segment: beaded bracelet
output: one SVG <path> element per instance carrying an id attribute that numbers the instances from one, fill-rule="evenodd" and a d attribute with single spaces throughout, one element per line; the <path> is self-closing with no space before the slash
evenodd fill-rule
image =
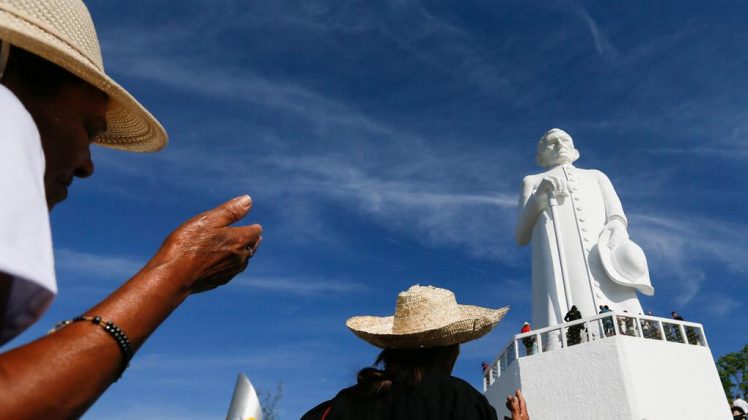
<path id="1" fill-rule="evenodd" d="M 97 316 L 90 317 L 81 315 L 69 320 L 62 321 L 55 325 L 54 329 L 49 332 L 51 333 L 57 331 L 66 326 L 75 322 L 84 321 L 88 321 L 103 328 L 117 343 L 122 354 L 123 358 L 122 367 L 118 376 L 118 379 L 129 365 L 129 362 L 133 356 L 133 351 L 128 337 L 118 326 L 111 321 L 104 321 L 101 317 Z"/>

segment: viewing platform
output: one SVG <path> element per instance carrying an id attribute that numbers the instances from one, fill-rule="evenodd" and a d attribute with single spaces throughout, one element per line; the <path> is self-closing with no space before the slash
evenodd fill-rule
<path id="1" fill-rule="evenodd" d="M 508 414 L 504 407 L 505 398 L 519 388 L 525 393 L 531 418 L 576 419 L 631 419 L 640 420 L 695 419 L 732 419 L 702 325 L 686 321 L 616 312 L 609 312 L 574 321 L 515 335 L 494 360 L 483 376 L 484 393 L 501 417 Z"/>

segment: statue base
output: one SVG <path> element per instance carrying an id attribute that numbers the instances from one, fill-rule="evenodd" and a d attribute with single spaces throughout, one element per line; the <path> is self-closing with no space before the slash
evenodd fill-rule
<path id="1" fill-rule="evenodd" d="M 505 407 L 506 398 L 518 388 L 523 391 L 531 419 L 578 420 L 671 420 L 732 420 L 729 405 L 722 389 L 712 355 L 699 324 L 652 317 L 605 314 L 516 336 L 494 363 L 484 378 L 484 393 L 501 418 L 509 414 Z M 548 337 L 562 338 L 562 347 L 542 352 L 542 342 Z M 585 327 L 577 336 L 567 334 L 570 325 L 576 325 Z M 528 336 L 541 345 L 531 346 Z"/>

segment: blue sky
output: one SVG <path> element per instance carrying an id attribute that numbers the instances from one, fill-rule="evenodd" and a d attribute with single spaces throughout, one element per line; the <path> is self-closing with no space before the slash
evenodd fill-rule
<path id="1" fill-rule="evenodd" d="M 90 411 L 86 418 L 204 419 L 225 417 L 237 372 L 245 371 L 258 389 L 271 389 L 283 381 L 282 418 L 294 418 L 354 382 L 355 372 L 373 361 L 377 350 L 354 337 L 343 325 L 346 318 L 358 314 L 391 315 L 396 293 L 417 282 L 449 288 L 466 304 L 513 307 L 504 322 L 484 339 L 465 345 L 454 373 L 480 387 L 480 361 L 490 360 L 529 317 L 529 249 L 515 246 L 513 234 L 521 177 L 538 171 L 533 162 L 536 140 L 551 126 L 570 132 L 582 154 L 577 167 L 602 169 L 612 179 L 629 218 L 631 236 L 647 253 L 656 296 L 641 298 L 645 309 L 664 316 L 672 310 L 703 324 L 715 357 L 743 347 L 748 331 L 745 300 L 748 265 L 748 225 L 745 220 L 748 119 L 748 31 L 744 30 L 748 3 L 733 2 L 417 1 L 216 0 L 144 1 L 111 0 L 88 3 L 98 29 L 107 71 L 144 103 L 166 126 L 172 141 L 165 151 L 147 156 L 94 148 L 95 177 L 74 183 L 70 198 L 52 213 L 60 295 L 46 316 L 12 345 L 34 339 L 59 320 L 78 315 L 139 269 L 172 229 L 191 216 L 242 193 L 251 193 L 256 206 L 246 221 L 264 225 L 264 244 L 247 271 L 222 289 L 189 298 L 138 353 L 128 371 Z"/>

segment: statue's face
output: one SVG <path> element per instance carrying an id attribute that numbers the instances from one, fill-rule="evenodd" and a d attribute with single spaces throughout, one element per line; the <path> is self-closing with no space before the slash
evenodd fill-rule
<path id="1" fill-rule="evenodd" d="M 574 162 L 579 156 L 579 152 L 575 149 L 572 138 L 562 132 L 557 133 L 552 133 L 543 139 L 541 156 L 542 158 L 542 165 L 547 168 L 553 167 Z"/>

